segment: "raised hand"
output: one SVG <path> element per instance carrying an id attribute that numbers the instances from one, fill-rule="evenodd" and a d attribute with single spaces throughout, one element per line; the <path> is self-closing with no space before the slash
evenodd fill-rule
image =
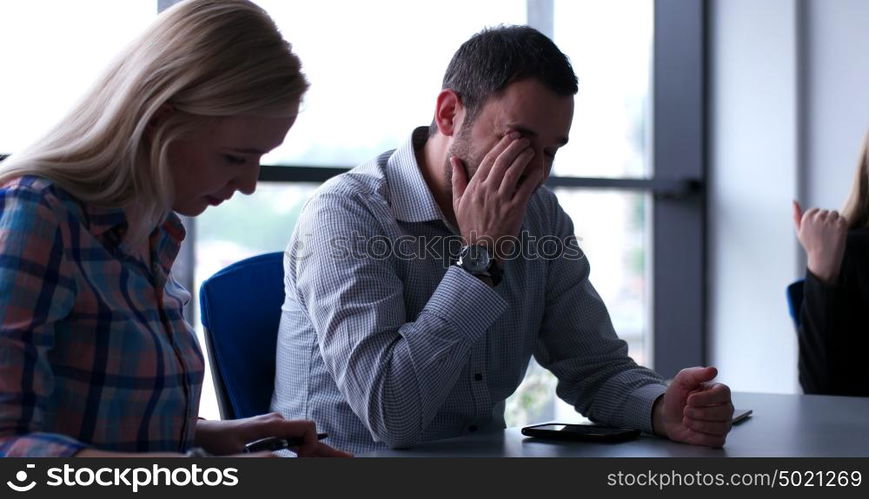
<path id="1" fill-rule="evenodd" d="M 793 213 L 795 228 L 800 242 L 807 254 L 807 266 L 810 271 L 823 282 L 827 284 L 834 284 L 838 279 L 839 273 L 844 255 L 848 226 L 847 221 L 838 212 L 813 208 L 803 213 L 800 204 L 794 200 L 793 205 Z"/>
<path id="2" fill-rule="evenodd" d="M 544 169 L 528 168 L 535 154 L 529 140 L 514 131 L 507 134 L 486 154 L 470 181 L 460 160 L 454 156 L 450 158 L 452 171 L 453 208 L 460 231 L 467 244 L 490 244 L 505 236 L 516 236 L 520 229 L 529 199 L 544 178 Z"/>

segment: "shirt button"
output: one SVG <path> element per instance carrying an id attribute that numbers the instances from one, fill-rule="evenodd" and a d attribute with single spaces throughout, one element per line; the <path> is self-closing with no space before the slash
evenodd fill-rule
<path id="1" fill-rule="evenodd" d="M 469 432 L 476 432 L 478 428 L 474 425 L 472 425 L 468 427 Z"/>
<path id="2" fill-rule="evenodd" d="M 476 373 L 474 377 L 474 378 L 476 381 L 480 381 L 483 379 L 483 375 L 480 373 Z"/>

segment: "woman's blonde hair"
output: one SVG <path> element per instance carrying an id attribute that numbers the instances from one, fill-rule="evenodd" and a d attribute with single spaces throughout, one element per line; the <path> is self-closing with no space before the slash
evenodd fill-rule
<path id="1" fill-rule="evenodd" d="M 100 206 L 123 208 L 129 215 L 128 239 L 136 240 L 147 235 L 167 217 L 172 208 L 173 183 L 167 163 L 167 150 L 171 143 L 211 124 L 216 117 L 239 115 L 286 116 L 308 88 L 298 59 L 264 10 L 247 0 L 186 0 L 164 11 L 148 29 L 128 46 L 67 116 L 44 137 L 32 146 L 6 159 L 0 166 L 0 185 L 23 175 L 36 175 L 48 178 L 82 201 Z M 174 110 L 164 119 L 154 119 L 159 111 L 168 107 Z"/>
<path id="2" fill-rule="evenodd" d="M 869 227 L 869 131 L 865 136 L 851 190 L 842 210 L 842 215 L 846 220 L 850 229 L 865 228 Z"/>

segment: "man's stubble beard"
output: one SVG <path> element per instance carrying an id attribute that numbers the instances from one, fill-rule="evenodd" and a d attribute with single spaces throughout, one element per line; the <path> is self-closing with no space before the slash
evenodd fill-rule
<path id="1" fill-rule="evenodd" d="M 461 128 L 448 152 L 444 166 L 444 174 L 447 181 L 447 185 L 452 189 L 452 167 L 450 163 L 450 158 L 454 156 L 458 158 L 464 168 L 469 182 L 479 167 L 481 160 L 477 155 L 473 154 L 470 137 L 471 122 Z"/>

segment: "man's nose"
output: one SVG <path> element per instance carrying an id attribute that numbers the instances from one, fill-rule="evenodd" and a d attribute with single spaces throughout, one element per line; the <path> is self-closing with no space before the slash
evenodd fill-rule
<path id="1" fill-rule="evenodd" d="M 542 147 L 535 147 L 533 156 L 530 167 L 534 169 L 529 171 L 539 171 L 542 173 L 544 180 L 548 175 L 551 164 L 551 160 L 546 155 Z"/>

